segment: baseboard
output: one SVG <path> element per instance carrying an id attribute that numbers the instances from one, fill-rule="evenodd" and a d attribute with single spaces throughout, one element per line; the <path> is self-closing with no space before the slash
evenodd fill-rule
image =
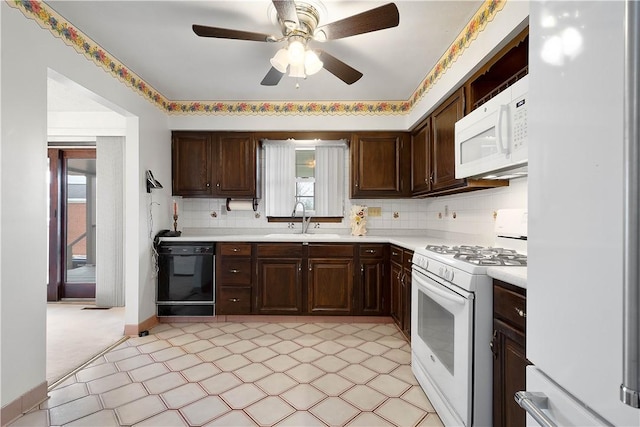
<path id="1" fill-rule="evenodd" d="M 158 316 L 154 315 L 139 324 L 125 324 L 124 331 L 124 335 L 138 335 L 140 332 L 149 330 L 159 323 Z"/>
<path id="2" fill-rule="evenodd" d="M 11 402 L 3 406 L 0 413 L 0 425 L 4 427 L 23 414 L 27 412 L 48 398 L 47 389 L 47 381 L 45 381 L 34 388 L 28 391 Z"/>
<path id="3" fill-rule="evenodd" d="M 192 317 L 170 316 L 158 318 L 159 323 L 196 323 L 245 322 L 282 322 L 329 323 L 393 323 L 393 319 L 389 316 L 340 316 L 320 315 L 316 316 L 310 315 L 219 315 L 211 317 Z"/>

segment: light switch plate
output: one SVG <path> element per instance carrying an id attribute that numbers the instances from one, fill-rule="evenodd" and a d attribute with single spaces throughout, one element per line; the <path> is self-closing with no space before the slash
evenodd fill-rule
<path id="1" fill-rule="evenodd" d="M 368 215 L 372 217 L 380 217 L 382 214 L 381 207 L 368 207 Z"/>

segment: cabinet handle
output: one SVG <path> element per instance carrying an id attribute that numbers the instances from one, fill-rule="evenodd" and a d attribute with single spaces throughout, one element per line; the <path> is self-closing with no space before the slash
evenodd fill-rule
<path id="1" fill-rule="evenodd" d="M 238 298 L 229 298 L 229 301 L 235 303 L 240 301 L 240 299 Z"/>
<path id="2" fill-rule="evenodd" d="M 434 174 L 433 170 L 430 174 L 429 181 L 430 179 L 430 183 L 433 183 L 434 181 Z"/>
<path id="3" fill-rule="evenodd" d="M 220 188 L 218 187 L 220 187 L 220 183 L 218 183 L 220 182 L 216 183 L 216 187 Z"/>
<path id="4" fill-rule="evenodd" d="M 392 256 L 397 256 L 400 254 L 394 251 L 392 251 Z"/>
<path id="5" fill-rule="evenodd" d="M 235 247 L 231 250 L 234 252 L 239 252 L 240 250 L 240 249 Z"/>
<path id="6" fill-rule="evenodd" d="M 366 250 L 365 249 L 365 253 L 374 254 L 376 253 L 376 250 L 370 249 Z"/>
<path id="7" fill-rule="evenodd" d="M 361 267 L 361 274 L 364 275 L 364 264 L 362 264 Z"/>
<path id="8" fill-rule="evenodd" d="M 524 310 L 517 307 L 514 307 L 515 310 L 517 314 L 521 317 L 526 318 L 526 312 Z"/>
<path id="9" fill-rule="evenodd" d="M 240 273 L 240 270 L 234 269 L 230 269 L 229 272 L 234 274 L 239 273 Z"/>
<path id="10" fill-rule="evenodd" d="M 208 188 L 210 187 L 210 183 L 208 181 L 206 184 L 207 189 Z"/>
<path id="11" fill-rule="evenodd" d="M 313 264 L 309 263 L 309 271 L 312 271 L 312 265 Z"/>
<path id="12" fill-rule="evenodd" d="M 495 330 L 494 329 L 492 339 L 489 344 L 489 346 L 493 355 L 494 359 L 497 358 L 498 354 L 497 343 L 497 331 Z"/>

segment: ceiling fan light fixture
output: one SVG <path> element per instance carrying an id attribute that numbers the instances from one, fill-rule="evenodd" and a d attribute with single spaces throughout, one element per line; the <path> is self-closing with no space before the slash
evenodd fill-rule
<path id="1" fill-rule="evenodd" d="M 304 64 L 305 58 L 305 45 L 301 41 L 297 40 L 290 40 L 288 48 L 289 60 L 290 65 L 300 65 Z"/>
<path id="2" fill-rule="evenodd" d="M 286 73 L 287 67 L 289 64 L 289 51 L 285 48 L 280 48 L 276 53 L 270 60 L 271 65 L 281 73 Z"/>
<path id="3" fill-rule="evenodd" d="M 304 64 L 294 64 L 292 63 L 289 69 L 289 75 L 290 77 L 299 78 L 306 78 L 305 69 Z"/>
<path id="4" fill-rule="evenodd" d="M 324 65 L 315 52 L 311 50 L 307 50 L 305 54 L 305 60 L 304 64 L 305 68 L 306 75 L 312 75 L 316 73 L 322 69 Z"/>

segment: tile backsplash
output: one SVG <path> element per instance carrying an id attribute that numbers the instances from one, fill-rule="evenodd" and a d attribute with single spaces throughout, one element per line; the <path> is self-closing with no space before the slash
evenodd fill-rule
<path id="1" fill-rule="evenodd" d="M 433 198 L 415 199 L 345 199 L 345 213 L 349 212 L 352 204 L 357 204 L 381 208 L 381 216 L 376 217 L 368 216 L 367 228 L 372 235 L 378 230 L 383 231 L 416 230 L 472 234 L 484 236 L 491 238 L 493 231 L 495 210 L 506 208 L 527 208 L 527 177 L 511 180 L 509 186 Z M 260 199 L 257 211 L 226 211 L 226 199 L 189 199 L 175 198 L 180 208 L 179 228 L 211 229 L 212 233 L 219 229 L 266 229 L 270 232 L 287 229 L 287 223 L 268 223 L 264 211 L 264 204 Z M 341 223 L 321 223 L 318 228 L 349 232 L 349 220 L 346 216 Z"/>

